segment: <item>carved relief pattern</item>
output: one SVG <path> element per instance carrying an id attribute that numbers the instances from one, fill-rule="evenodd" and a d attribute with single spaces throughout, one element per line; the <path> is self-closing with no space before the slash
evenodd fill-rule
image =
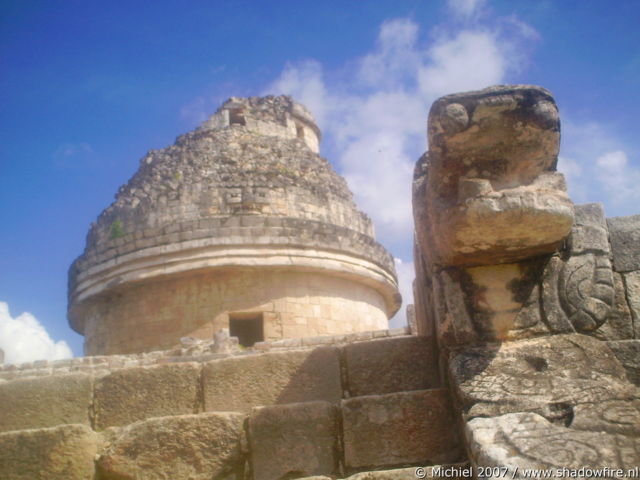
<path id="1" fill-rule="evenodd" d="M 606 320 L 613 306 L 614 300 L 613 271 L 609 260 L 605 255 L 589 254 L 571 257 L 565 262 L 560 272 L 558 283 L 559 298 L 562 309 L 577 332 L 589 332 L 598 329 Z"/>
<path id="2" fill-rule="evenodd" d="M 530 413 L 514 413 L 495 418 L 475 418 L 469 425 L 469 433 L 472 439 L 471 446 L 473 455 L 477 458 L 479 466 L 486 467 L 497 465 L 508 468 L 510 473 L 515 477 L 516 472 L 514 467 L 525 468 L 564 468 L 576 470 L 587 467 L 594 469 L 613 468 L 629 469 L 636 465 L 640 458 L 640 441 L 636 438 L 602 432 L 589 432 L 579 431 L 554 425 L 538 415 Z M 499 454 L 508 450 L 509 455 L 506 459 Z M 484 443 L 491 438 L 491 446 Z"/>

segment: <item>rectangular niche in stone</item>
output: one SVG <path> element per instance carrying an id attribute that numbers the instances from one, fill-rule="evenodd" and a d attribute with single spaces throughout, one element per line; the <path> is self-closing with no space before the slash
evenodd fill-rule
<path id="1" fill-rule="evenodd" d="M 263 315 L 260 311 L 259 313 L 229 313 L 229 326 L 230 336 L 239 338 L 239 344 L 245 347 L 251 347 L 257 342 L 264 341 L 264 322 Z"/>

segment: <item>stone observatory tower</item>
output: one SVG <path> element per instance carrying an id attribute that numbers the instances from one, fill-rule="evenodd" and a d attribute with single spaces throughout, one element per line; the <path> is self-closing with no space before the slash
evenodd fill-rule
<path id="1" fill-rule="evenodd" d="M 356 208 L 346 183 L 319 154 L 320 132 L 308 110 L 287 96 L 258 98 L 231 98 L 207 121 L 194 131 L 178 137 L 174 145 L 147 153 L 132 179 L 118 190 L 115 202 L 102 212 L 89 231 L 85 251 L 70 267 L 68 319 L 73 329 L 84 335 L 86 355 L 144 352 L 174 347 L 185 336 L 207 339 L 224 327 L 246 347 L 263 340 L 336 334 L 387 328 L 388 318 L 398 310 L 400 302 L 392 257 L 374 240 L 371 220 Z"/>

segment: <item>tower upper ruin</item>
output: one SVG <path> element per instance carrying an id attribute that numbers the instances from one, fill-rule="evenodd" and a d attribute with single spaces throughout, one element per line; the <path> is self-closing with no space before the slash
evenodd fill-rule
<path id="1" fill-rule="evenodd" d="M 208 338 L 225 327 L 245 345 L 262 340 L 355 332 L 384 328 L 400 303 L 392 257 L 375 241 L 371 220 L 357 209 L 346 183 L 319 154 L 320 131 L 307 109 L 286 96 L 231 98 L 213 115 L 195 130 L 179 137 L 173 146 L 147 153 L 132 179 L 119 189 L 114 203 L 104 210 L 90 228 L 84 253 L 70 266 L 68 320 L 74 329 L 85 336 L 85 354 L 133 353 L 173 347 L 183 337 Z"/>

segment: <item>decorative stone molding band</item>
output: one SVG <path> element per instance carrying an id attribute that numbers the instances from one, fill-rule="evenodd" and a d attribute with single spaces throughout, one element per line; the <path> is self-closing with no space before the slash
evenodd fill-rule
<path id="1" fill-rule="evenodd" d="M 247 245 L 215 245 L 208 241 L 195 241 L 154 247 L 131 253 L 85 270 L 76 277 L 70 300 L 71 307 L 69 316 L 72 327 L 78 331 L 84 330 L 75 312 L 82 302 L 107 290 L 134 282 L 184 273 L 189 271 L 228 268 L 285 268 L 289 271 L 302 271 L 322 273 L 349 279 L 373 288 L 383 296 L 388 315 L 393 316 L 400 306 L 401 300 L 397 293 L 397 280 L 391 272 L 368 260 L 325 249 L 313 249 L 300 246 L 282 246 L 253 244 Z"/>
<path id="2" fill-rule="evenodd" d="M 167 228 L 138 232 L 114 240 L 114 247 L 99 253 L 89 250 L 75 261 L 70 270 L 70 292 L 75 291 L 77 270 L 90 271 L 97 266 L 101 269 L 120 261 L 119 257 L 154 248 L 166 249 L 161 252 L 179 249 L 218 245 L 287 244 L 299 245 L 305 248 L 337 250 L 354 254 L 359 257 L 365 257 L 371 262 L 390 272 L 394 272 L 393 259 L 382 246 L 370 237 L 353 230 L 317 221 L 291 218 L 252 216 L 202 219 L 195 226 L 193 222 L 178 223 L 174 225 L 172 230 Z"/>

